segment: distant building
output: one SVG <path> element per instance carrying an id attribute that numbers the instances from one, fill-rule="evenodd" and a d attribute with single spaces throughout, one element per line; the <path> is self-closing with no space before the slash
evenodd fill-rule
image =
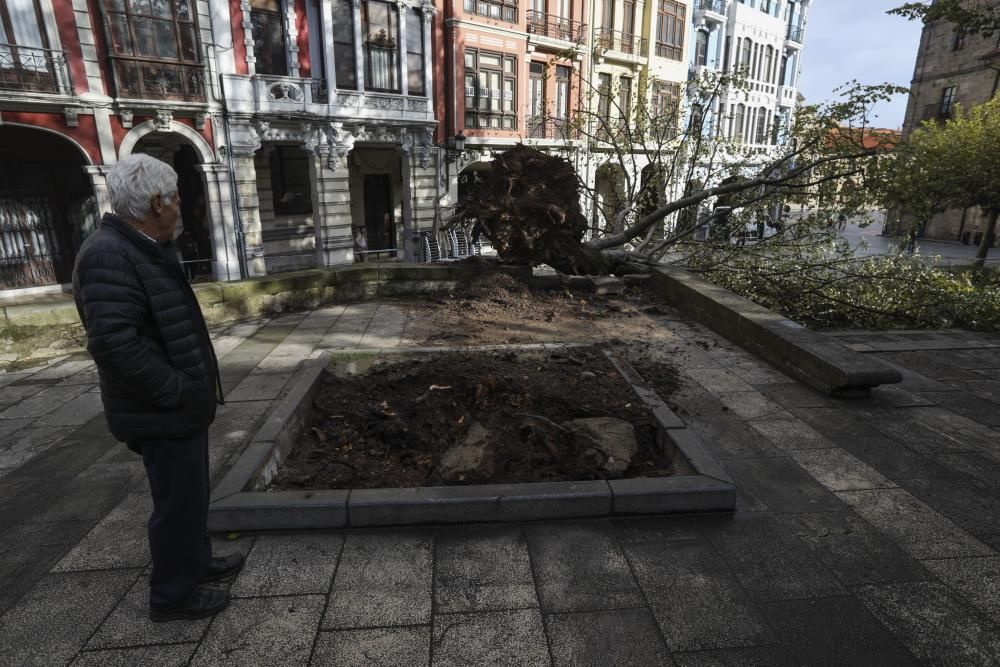
<path id="1" fill-rule="evenodd" d="M 947 21 L 937 21 L 924 26 L 920 41 L 903 128 L 903 138 L 907 137 L 925 121 L 941 122 L 953 116 L 957 104 L 966 109 L 988 101 L 997 94 L 1000 77 L 1000 36 L 995 35 L 988 37 L 976 34 L 965 34 Z M 922 233 L 925 238 L 978 244 L 986 218 L 978 208 L 951 210 L 936 216 L 927 224 Z M 909 222 L 892 220 L 887 227 L 887 233 L 902 234 L 908 232 Z"/>

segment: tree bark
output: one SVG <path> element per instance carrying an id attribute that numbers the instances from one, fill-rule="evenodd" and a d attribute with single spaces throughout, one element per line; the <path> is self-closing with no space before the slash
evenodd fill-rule
<path id="1" fill-rule="evenodd" d="M 974 265 L 979 268 L 983 267 L 990 248 L 994 242 L 997 222 L 1000 217 L 1000 209 L 991 209 L 988 214 L 989 218 L 982 238 L 979 244 Z"/>

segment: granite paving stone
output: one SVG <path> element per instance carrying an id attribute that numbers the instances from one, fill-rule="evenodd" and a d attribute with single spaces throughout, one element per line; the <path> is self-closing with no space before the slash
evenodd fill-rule
<path id="1" fill-rule="evenodd" d="M 525 529 L 536 579 L 540 606 L 545 613 L 566 611 L 591 610 L 635 606 L 642 603 L 641 592 L 632 576 L 627 560 L 620 549 L 611 525 L 606 522 L 569 523 L 532 525 Z"/>
<path id="2" fill-rule="evenodd" d="M 974 481 L 960 478 L 937 478 L 929 479 L 900 480 L 899 485 L 917 498 L 970 533 L 987 533 L 995 531 L 1000 523 L 1000 489 L 984 486 Z"/>
<path id="3" fill-rule="evenodd" d="M 940 381 L 956 379 L 961 380 L 965 379 L 974 380 L 979 378 L 975 373 L 961 368 L 948 359 L 939 351 L 925 352 L 927 351 L 913 352 L 902 351 L 904 352 L 881 352 L 876 356 Z"/>
<path id="4" fill-rule="evenodd" d="M 793 660 L 789 652 L 782 645 L 766 646 L 695 652 L 675 653 L 673 657 L 678 667 L 796 667 L 801 664 Z"/>
<path id="5" fill-rule="evenodd" d="M 130 647 L 153 644 L 168 644 L 200 641 L 211 622 L 210 618 L 181 622 L 155 623 L 149 620 L 149 600 L 150 590 L 148 576 L 140 574 L 133 582 L 125 595 L 118 603 L 83 648 L 88 650 Z"/>
<path id="6" fill-rule="evenodd" d="M 943 558 L 992 555 L 992 551 L 961 528 L 903 489 L 883 489 L 840 492 L 836 494 L 877 529 L 891 539 L 907 553 L 917 559 Z"/>
<path id="7" fill-rule="evenodd" d="M 942 582 L 962 596 L 995 622 L 1000 622 L 1000 556 L 935 560 L 926 560 L 921 563 Z"/>
<path id="8" fill-rule="evenodd" d="M 521 528 L 514 526 L 477 526 L 440 530 L 436 539 L 434 592 L 435 608 L 439 613 L 468 612 L 536 607 L 538 603 L 527 545 Z"/>
<path id="9" fill-rule="evenodd" d="M 749 424 L 754 430 L 783 452 L 791 452 L 808 449 L 821 449 L 833 447 L 834 443 L 812 428 L 797 419 L 784 420 L 780 419 L 773 420 L 754 421 Z"/>
<path id="10" fill-rule="evenodd" d="M 907 411 L 904 417 L 899 419 L 883 420 L 874 422 L 875 428 L 888 437 L 900 442 L 912 450 L 924 454 L 935 454 L 948 451 L 963 452 L 971 451 L 975 449 L 974 445 L 946 427 L 929 425 L 918 421 L 920 411 Z"/>
<path id="11" fill-rule="evenodd" d="M 995 665 L 1000 663 L 1000 630 L 988 622 L 944 585 L 931 582 L 915 582 L 866 586 L 856 589 L 855 594 L 883 624 L 895 634 L 918 659 L 936 664 L 971 665 Z"/>
<path id="12" fill-rule="evenodd" d="M 737 360 L 733 363 L 726 366 L 735 374 L 756 388 L 762 386 L 777 384 L 783 384 L 789 382 L 790 378 L 780 372 L 752 359 L 743 358 Z"/>
<path id="13" fill-rule="evenodd" d="M 67 664 L 136 578 L 138 572 L 134 570 L 114 570 L 109 571 L 51 574 L 43 578 L 0 618 L 0 663 L 21 667 L 38 666 L 49 667 L 54 664 Z"/>
<path id="14" fill-rule="evenodd" d="M 148 491 L 129 494 L 102 519 L 52 570 L 58 572 L 67 572 L 81 570 L 101 570 L 111 568 L 144 567 L 149 561 L 148 539 L 146 522 L 152 510 L 152 501 Z"/>
<path id="15" fill-rule="evenodd" d="M 834 664 L 841 666 L 869 667 L 875 665 L 886 667 L 893 665 L 906 666 L 914 664 L 916 658 L 854 597 L 815 599 L 761 604 L 761 610 L 784 644 L 796 657 L 798 663 L 812 665 Z"/>
<path id="16" fill-rule="evenodd" d="M 89 467 L 81 474 L 64 484 L 59 497 L 45 509 L 25 519 L 31 522 L 42 522 L 82 520 L 97 520 L 103 517 L 129 492 L 139 485 L 144 484 L 145 472 L 142 462 L 137 457 L 134 461 L 127 463 L 96 463 Z"/>
<path id="17" fill-rule="evenodd" d="M 685 373 L 708 391 L 716 394 L 735 391 L 744 392 L 754 391 L 751 385 L 726 368 L 698 368 L 696 369 L 685 369 Z"/>
<path id="18" fill-rule="evenodd" d="M 636 608 L 557 614 L 552 614 L 545 617 L 546 628 L 554 666 L 592 666 L 667 667 L 674 664 L 653 617 L 646 608 Z"/>
<path id="19" fill-rule="evenodd" d="M 917 561 L 911 558 L 875 528 L 851 511 L 805 514 L 787 514 L 778 516 L 782 522 L 844 586 L 920 580 L 928 579 L 929 575 Z"/>
<path id="20" fill-rule="evenodd" d="M 789 458 L 768 458 L 764 459 L 745 459 L 723 461 L 723 467 L 739 482 L 738 486 L 746 487 L 774 512 L 797 512 L 838 511 L 844 508 L 842 503 L 826 488 Z"/>
<path id="21" fill-rule="evenodd" d="M 22 548 L 16 544 L 6 545 L 0 556 L 0 580 L 3 584 L 0 588 L 0 615 L 11 607 L 43 577 L 49 572 L 54 564 L 64 555 L 68 548 L 64 545 L 42 545 Z"/>
<path id="22" fill-rule="evenodd" d="M 515 667 L 547 666 L 551 664 L 543 623 L 539 609 L 524 609 L 466 614 L 435 614 L 433 621 L 432 665 L 436 667 L 466 667 L 470 665 L 501 665 Z"/>
<path id="23" fill-rule="evenodd" d="M 889 479 L 895 481 L 907 478 L 928 478 L 938 476 L 949 476 L 950 472 L 944 471 L 932 460 L 911 450 L 899 442 L 876 432 L 871 436 L 860 435 L 856 437 L 844 436 L 831 438 L 838 446 L 847 451 Z M 822 431 L 815 423 L 811 425 Z"/>
<path id="24" fill-rule="evenodd" d="M 329 591 L 344 539 L 340 534 L 307 533 L 305 534 L 277 535 L 262 534 L 257 538 L 248 556 L 244 568 L 236 578 L 230 590 L 233 597 L 256 597 L 278 595 L 325 594 Z"/>
<path id="25" fill-rule="evenodd" d="M 774 639 L 763 618 L 734 577 L 731 571 L 705 539 L 663 541 L 645 541 L 626 544 L 626 552 L 670 651 L 680 651 L 745 646 L 772 643 Z"/>
<path id="26" fill-rule="evenodd" d="M 10 371 L 0 370 L 0 388 L 5 388 L 14 383 L 19 382 L 28 378 L 36 371 Z"/>
<path id="27" fill-rule="evenodd" d="M 719 400 L 734 414 L 742 419 L 749 420 L 790 419 L 791 415 L 785 410 L 762 394 L 756 391 L 748 392 L 731 392 L 718 395 Z"/>
<path id="28" fill-rule="evenodd" d="M 5 409 L 27 398 L 35 395 L 47 388 L 47 384 L 15 384 L 2 387 L 2 391 L 0 391 L 0 405 Z M 0 419 L 7 419 L 1 411 L 0 413 Z"/>
<path id="29" fill-rule="evenodd" d="M 18 468 L 40 454 L 70 433 L 73 429 L 66 427 L 39 427 L 26 425 L 25 422 L 30 420 L 16 420 L 22 427 L 0 440 L 0 467 L 9 468 Z M 0 420 L 0 425 L 5 423 Z"/>
<path id="30" fill-rule="evenodd" d="M 612 521 L 612 525 L 619 540 L 622 545 L 645 542 L 658 542 L 682 539 L 701 539 L 703 536 L 695 518 L 687 516 L 657 516 L 653 517 L 627 518 L 617 518 Z"/>
<path id="31" fill-rule="evenodd" d="M 186 667 L 196 648 L 196 644 L 190 643 L 121 649 L 86 651 L 81 651 L 69 667 L 133 667 L 137 665 L 156 665 L 156 667 Z"/>
<path id="32" fill-rule="evenodd" d="M 93 361 L 89 359 L 81 359 L 77 360 L 68 360 L 62 363 L 49 366 L 32 375 L 32 382 L 62 380 L 74 375 L 89 370 L 93 370 L 95 366 Z"/>
<path id="33" fill-rule="evenodd" d="M 0 419 L 11 419 L 31 417 L 41 417 L 55 410 L 77 396 L 85 392 L 89 388 L 85 385 L 72 385 L 70 386 L 59 386 L 47 387 L 41 391 L 9 407 L 0 414 Z"/>
<path id="34" fill-rule="evenodd" d="M 292 372 L 276 373 L 266 373 L 255 370 L 244 379 L 230 392 L 226 396 L 227 402 L 273 400 L 279 396 L 294 375 Z"/>
<path id="35" fill-rule="evenodd" d="M 227 403 L 218 407 L 216 418 L 209 430 L 210 456 L 209 464 L 210 474 L 214 476 L 237 452 L 241 452 L 244 446 L 258 429 L 265 416 L 270 405 L 269 401 L 245 401 L 239 402 Z"/>
<path id="36" fill-rule="evenodd" d="M 269 667 L 276 665 L 291 667 L 308 664 L 325 600 L 320 594 L 299 596 L 233 599 L 228 608 L 215 617 L 191 662 L 191 667 L 220 667 L 234 665 L 245 667 Z"/>
<path id="37" fill-rule="evenodd" d="M 954 477 L 963 477 L 977 481 L 991 488 L 1000 488 L 1000 461 L 985 454 L 977 452 L 946 452 L 938 454 L 929 454 L 928 458 L 939 464 L 943 469 L 952 472 Z"/>
<path id="38" fill-rule="evenodd" d="M 103 404 L 99 393 L 84 393 L 62 405 L 36 422 L 38 426 L 71 426 L 82 425 L 103 412 Z"/>
<path id="39" fill-rule="evenodd" d="M 884 488 L 896 488 L 896 484 L 885 478 L 875 470 L 839 447 L 829 449 L 816 449 L 793 452 L 791 456 L 797 464 L 823 485 L 832 491 Z"/>
<path id="40" fill-rule="evenodd" d="M 988 427 L 1000 427 L 1000 411 L 995 403 L 960 391 L 950 392 L 920 392 L 921 396 L 938 405 L 946 408 L 973 421 Z"/>
<path id="41" fill-rule="evenodd" d="M 967 443 L 974 449 L 985 452 L 1000 452 L 1000 443 L 996 437 L 996 427 L 986 426 L 967 417 L 943 407 L 931 407 L 914 411 L 910 414 L 913 419 L 921 423 L 929 426 L 940 432 L 946 433 L 951 437 Z"/>
<path id="42" fill-rule="evenodd" d="M 319 667 L 413 667 L 430 664 L 431 625 L 330 631 L 323 631 L 319 633 L 310 664 Z"/>
<path id="43" fill-rule="evenodd" d="M 325 629 L 334 629 L 426 624 L 430 622 L 432 603 L 432 563 L 433 535 L 427 531 L 398 530 L 366 532 L 348 535 L 341 556 L 327 610 L 321 626 Z"/>
<path id="44" fill-rule="evenodd" d="M 773 601 L 845 595 L 845 589 L 810 551 L 801 544 L 791 531 L 769 513 L 748 513 L 730 518 L 721 516 L 700 518 L 699 522 L 706 535 L 729 565 L 750 597 L 760 601 Z"/>
<path id="45" fill-rule="evenodd" d="M 757 385 L 754 388 L 776 403 L 785 408 L 820 407 L 832 407 L 834 403 L 831 399 L 804 385 L 794 382 L 783 382 Z"/>

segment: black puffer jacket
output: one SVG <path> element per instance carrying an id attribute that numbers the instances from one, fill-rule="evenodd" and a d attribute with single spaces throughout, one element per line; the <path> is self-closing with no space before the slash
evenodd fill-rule
<path id="1" fill-rule="evenodd" d="M 112 214 L 105 215 L 98 230 L 86 239 L 77 256 L 73 277 L 76 305 L 87 334 L 87 348 L 98 366 L 105 416 L 111 433 L 134 449 L 144 440 L 187 437 L 207 429 L 214 419 L 217 402 L 223 402 L 217 362 L 200 307 L 176 257 L 172 243 L 158 244 Z"/>

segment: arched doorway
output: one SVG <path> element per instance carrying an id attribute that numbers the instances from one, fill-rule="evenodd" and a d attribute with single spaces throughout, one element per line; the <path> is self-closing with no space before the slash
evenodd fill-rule
<path id="1" fill-rule="evenodd" d="M 0 129 L 0 289 L 22 288 L 70 283 L 77 250 L 88 234 L 97 227 L 97 211 L 90 181 L 84 170 L 87 160 L 79 148 L 69 140 L 51 132 L 28 127 L 2 125 Z"/>
<path id="2" fill-rule="evenodd" d="M 150 133 L 139 139 L 132 152 L 150 155 L 170 165 L 178 173 L 178 189 L 181 201 L 181 217 L 183 228 L 177 242 L 186 276 L 192 280 L 212 280 L 212 248 L 210 234 L 210 217 L 202 175 L 196 168 L 201 160 L 197 152 L 186 139 L 175 133 Z"/>

